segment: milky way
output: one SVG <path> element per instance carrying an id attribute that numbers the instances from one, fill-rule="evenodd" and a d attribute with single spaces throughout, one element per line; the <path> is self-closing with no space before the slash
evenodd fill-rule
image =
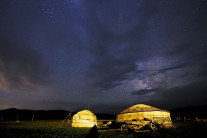
<path id="1" fill-rule="evenodd" d="M 206 95 L 207 63 L 207 58 L 206 54 L 207 50 L 207 2 L 204 0 L 176 0 L 172 1 L 168 0 L 108 0 L 92 1 L 82 0 L 45 0 L 41 1 L 27 0 L 18 1 L 14 0 L 2 0 L 0 3 L 0 109 L 12 107 L 38 109 L 64 109 L 72 111 L 77 111 L 86 108 L 90 104 L 91 109 L 95 112 L 101 112 L 116 113 L 129 106 L 140 103 L 148 104 L 160 107 L 166 109 L 171 109 L 177 107 L 206 104 L 207 94 Z"/>

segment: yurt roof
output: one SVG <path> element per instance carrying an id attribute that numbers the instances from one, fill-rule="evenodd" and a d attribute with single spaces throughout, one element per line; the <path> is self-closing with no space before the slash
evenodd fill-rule
<path id="1" fill-rule="evenodd" d="M 87 110 L 83 110 L 78 112 L 79 113 L 84 113 L 93 114 L 91 111 Z"/>
<path id="2" fill-rule="evenodd" d="M 143 104 L 139 104 L 132 106 L 125 110 L 121 112 L 121 114 L 124 113 L 130 113 L 139 112 L 143 112 L 158 111 L 163 111 L 168 112 L 168 111 L 156 108 L 155 107 Z"/>
<path id="3" fill-rule="evenodd" d="M 83 110 L 78 112 L 74 115 L 79 115 L 84 114 L 96 116 L 90 111 L 88 110 Z"/>

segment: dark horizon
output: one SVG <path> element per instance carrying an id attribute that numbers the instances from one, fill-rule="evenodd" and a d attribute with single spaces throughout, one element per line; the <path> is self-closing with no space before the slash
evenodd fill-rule
<path id="1" fill-rule="evenodd" d="M 94 112 L 112 113 L 116 113 L 133 105 L 141 103 L 164 109 L 170 109 L 181 107 L 203 105 L 207 104 L 207 22 L 207 1 L 205 0 L 131 0 L 102 0 L 98 1 L 94 0 L 89 1 L 85 0 L 46 0 L 42 1 L 30 0 L 0 0 L 0 110 L 13 107 L 17 108 L 40 109 L 46 110 L 55 109 L 78 111 L 91 105 L 90 109 Z"/>
<path id="2" fill-rule="evenodd" d="M 47 111 L 45 112 L 50 111 L 65 111 L 73 113 L 76 113 L 83 110 L 89 110 L 96 114 L 117 114 L 130 107 L 133 106 L 132 104 L 131 106 L 127 107 L 119 112 L 115 113 L 111 113 L 99 112 L 93 112 L 94 108 L 93 110 L 87 108 L 83 108 L 79 110 L 75 111 L 68 110 L 62 109 L 51 109 L 47 110 L 46 108 L 46 110 L 42 109 L 34 109 L 18 108 L 14 108 L 0 109 L 0 111 L 9 110 L 16 110 L 25 111 L 23 110 L 30 111 Z M 169 112 L 173 110 L 182 109 L 192 108 L 196 108 L 207 107 L 207 104 L 205 105 L 189 106 L 180 107 L 176 107 L 171 109 L 164 109 L 157 107 L 156 108 L 163 110 L 169 111 Z M 150 104 L 149 106 L 151 106 Z M 153 107 L 155 107 L 154 105 Z"/>
<path id="3" fill-rule="evenodd" d="M 71 113 L 70 115 L 72 116 L 79 112 L 84 110 L 75 111 L 61 110 L 37 110 L 23 109 L 9 108 L 11 109 L 0 110 L 1 121 L 18 121 L 28 121 L 32 119 L 32 121 L 43 120 L 65 120 L 66 116 L 67 118 L 70 112 Z M 180 120 L 178 121 L 183 121 L 186 119 L 192 121 L 194 121 L 199 118 L 199 119 L 206 118 L 207 116 L 207 111 L 206 113 L 207 105 L 202 105 L 200 106 L 192 106 L 177 108 L 170 110 L 169 109 L 171 119 L 175 121 L 176 122 L 179 117 Z M 91 111 L 94 113 L 98 119 L 99 120 L 107 119 L 114 120 L 115 120 L 117 115 L 121 113 L 120 112 L 116 113 L 99 113 Z M 87 110 L 89 109 L 84 109 Z M 167 110 L 162 110 L 165 111 Z"/>

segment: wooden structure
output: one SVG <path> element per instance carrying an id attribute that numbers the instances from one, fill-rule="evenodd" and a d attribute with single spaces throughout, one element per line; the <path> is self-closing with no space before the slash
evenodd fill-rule
<path id="1" fill-rule="evenodd" d="M 72 115 L 71 114 L 73 113 L 69 113 L 68 116 L 60 123 L 64 123 L 66 120 L 67 118 L 68 120 L 68 122 L 69 124 L 72 119 Z"/>

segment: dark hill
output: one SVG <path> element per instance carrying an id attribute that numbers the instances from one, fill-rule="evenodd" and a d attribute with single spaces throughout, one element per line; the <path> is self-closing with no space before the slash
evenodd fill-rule
<path id="1" fill-rule="evenodd" d="M 22 120 L 32 120 L 32 119 L 34 115 L 34 120 L 49 120 L 58 119 L 62 120 L 63 119 L 68 115 L 69 111 L 61 110 L 50 110 L 46 111 L 42 110 L 21 110 L 13 108 L 9 108 L 11 109 L 1 110 L 0 111 L 1 119 L 4 120 L 17 120 L 15 119 Z"/>
<path id="2" fill-rule="evenodd" d="M 194 120 L 196 117 L 201 118 L 207 118 L 207 105 L 204 105 L 200 106 L 192 106 L 181 108 L 177 108 L 170 111 L 171 113 L 172 120 L 173 119 L 177 118 L 175 117 L 185 118 L 183 117 L 188 118 Z"/>
<path id="3" fill-rule="evenodd" d="M 1 110 L 0 111 L 0 119 L 4 121 L 10 120 L 12 121 L 19 120 L 17 121 L 26 120 L 32 120 L 32 119 L 34 115 L 34 120 L 62 120 L 67 117 L 70 112 L 65 110 L 22 110 L 14 108 L 9 108 L 11 109 Z M 113 120 L 115 119 L 115 115 L 111 114 L 107 114 L 95 113 L 97 119 L 102 120 Z M 72 112 L 72 116 L 78 112 Z"/>
<path id="4" fill-rule="evenodd" d="M 98 120 L 115 120 L 116 119 L 116 115 L 114 114 L 105 114 L 99 113 L 95 113 L 96 116 Z"/>

